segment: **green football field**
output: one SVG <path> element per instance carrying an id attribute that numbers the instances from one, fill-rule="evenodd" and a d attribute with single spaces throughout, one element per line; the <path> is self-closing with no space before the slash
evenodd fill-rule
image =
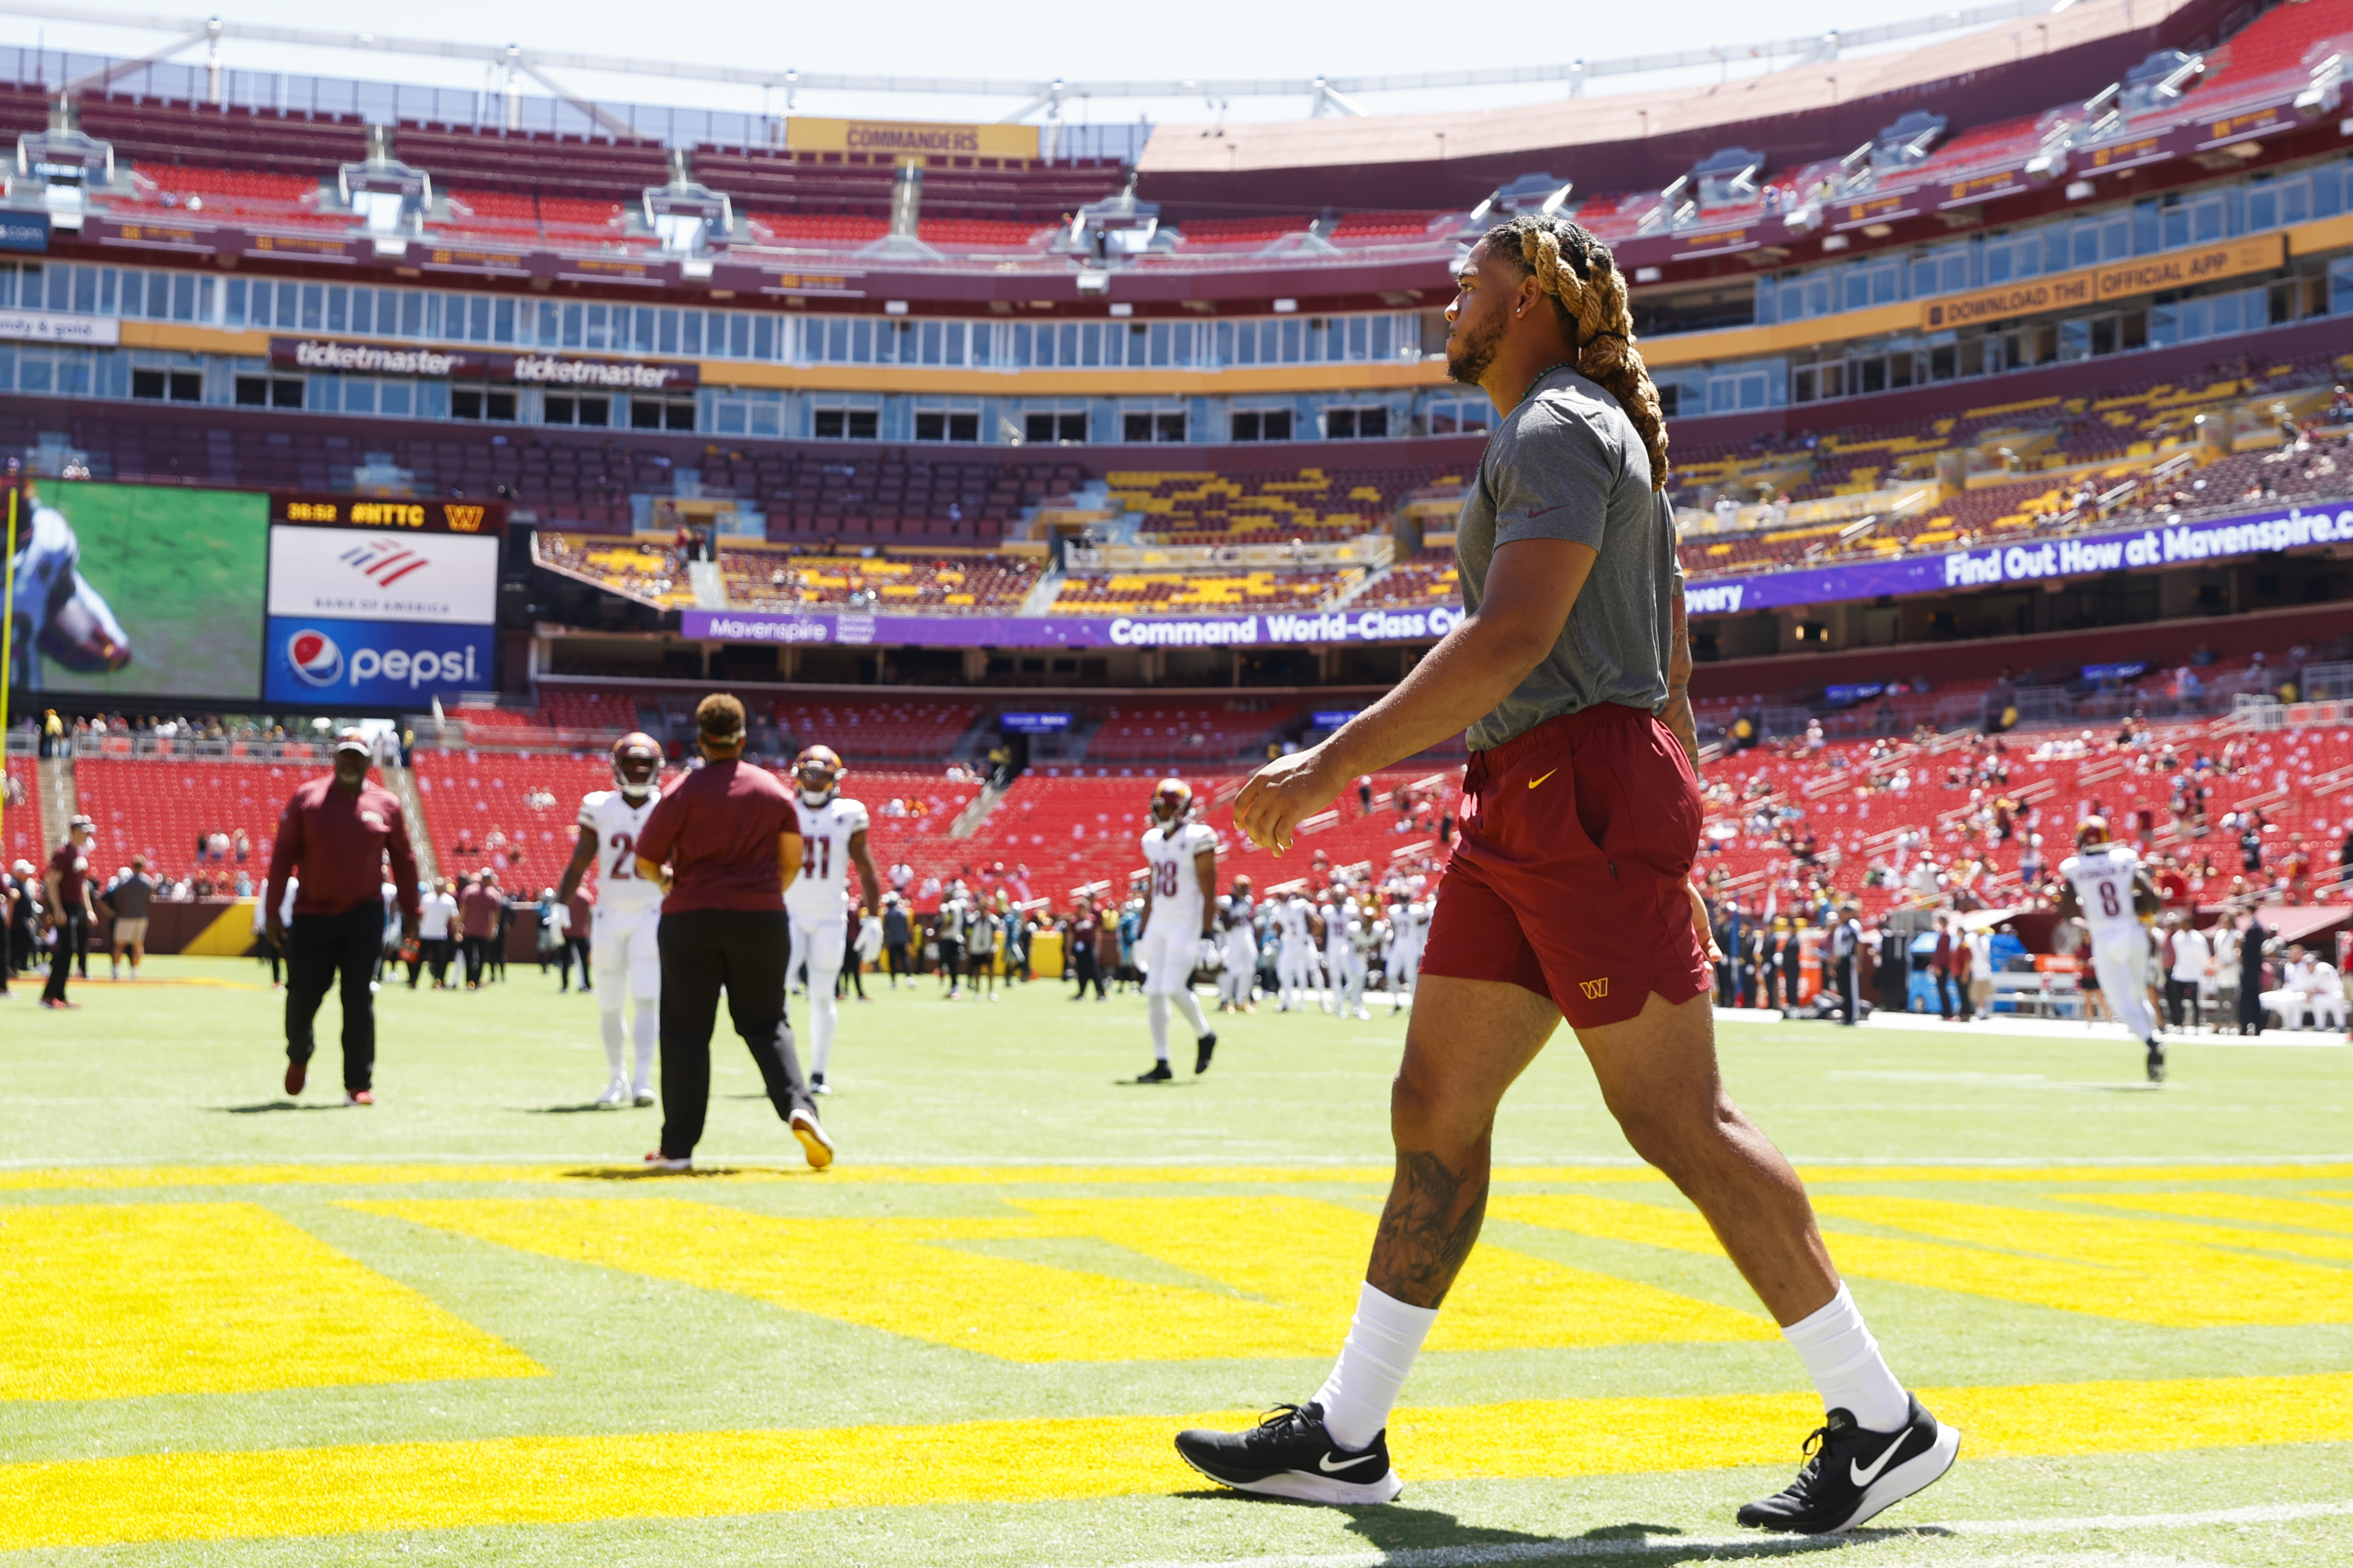
<path id="1" fill-rule="evenodd" d="M 1823 1553 L 1857 1564 L 2260 1565 L 2353 1563 L 2353 1048 L 2188 1041 L 2162 1089 L 2140 1082 L 2137 1048 L 2059 1026 L 2050 1037 L 1748 1024 L 1720 1028 L 1733 1092 L 1806 1170 L 1832 1247 L 1898 1373 L 1965 1436 L 1949 1478 L 1842 1543 L 1796 1543 L 1737 1531 L 1731 1510 L 1787 1482 L 1820 1409 L 1799 1369 L 1688 1206 L 1629 1158 L 1566 1036 L 1506 1103 L 1486 1237 L 1441 1317 L 1389 1434 L 1406 1493 L 1389 1507 L 1324 1510 L 1212 1489 L 1174 1458 L 1173 1431 L 1311 1396 L 1339 1344 L 1387 1180 L 1386 1089 L 1403 1026 L 1261 1013 L 1228 1021 L 1213 1071 L 1162 1088 L 1122 1083 L 1150 1059 L 1140 1000 L 1072 1004 L 1053 985 L 949 1004 L 932 984 L 846 1007 L 827 1119 L 842 1157 L 824 1174 L 807 1172 L 738 1043 L 722 1038 L 702 1174 L 640 1178 L 659 1111 L 590 1109 L 604 1073 L 592 1005 L 526 968 L 482 994 L 385 993 L 377 1107 L 342 1107 L 330 1002 L 311 1090 L 294 1104 L 279 1093 L 278 1000 L 251 963 L 160 959 L 140 986 L 83 986 L 77 1014 L 0 1003 L 0 1552 L 28 1564 L 1668 1564 Z"/>

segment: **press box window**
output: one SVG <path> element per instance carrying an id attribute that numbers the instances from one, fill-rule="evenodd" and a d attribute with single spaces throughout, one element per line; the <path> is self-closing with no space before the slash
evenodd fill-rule
<path id="1" fill-rule="evenodd" d="M 201 373 L 134 368 L 132 373 L 132 395 L 133 398 L 183 402 L 202 402 L 203 395 Z"/>
<path id="2" fill-rule="evenodd" d="M 304 384 L 301 378 L 240 375 L 235 381 L 235 402 L 239 406 L 300 410 L 304 406 Z M 142 395 L 136 392 L 136 378 L 134 374 L 134 395 Z"/>
<path id="3" fill-rule="evenodd" d="M 879 417 L 876 411 L 869 409 L 820 409 L 813 410 L 812 434 L 815 438 L 828 439 L 874 440 L 878 437 Z"/>
<path id="4" fill-rule="evenodd" d="M 451 417 L 460 419 L 512 422 L 517 418 L 517 395 L 514 392 L 475 387 L 452 387 L 450 395 Z"/>
<path id="5" fill-rule="evenodd" d="M 1324 415 L 1326 438 L 1335 439 L 1385 437 L 1387 434 L 1388 414 L 1386 407 L 1365 407 L 1361 408 L 1329 408 Z"/>
<path id="6" fill-rule="evenodd" d="M 664 430 L 691 432 L 696 428 L 696 405 L 691 399 L 670 399 L 634 396 L 629 401 L 630 428 L 641 430 Z"/>
<path id="7" fill-rule="evenodd" d="M 976 442 L 979 435 L 979 415 L 976 412 L 918 411 L 914 416 L 914 438 L 918 441 Z"/>
<path id="8" fill-rule="evenodd" d="M 1166 443 L 1183 443 L 1186 439 L 1186 415 L 1181 412 L 1131 412 L 1124 415 L 1123 425 L 1124 439 L 1127 444 Z"/>
<path id="9" fill-rule="evenodd" d="M 1083 444 L 1087 441 L 1088 416 L 1082 412 L 1032 412 L 1025 415 L 1025 442 L 1031 445 Z"/>
<path id="10" fill-rule="evenodd" d="M 549 394 L 543 398 L 543 422 L 552 425 L 573 425 L 601 427 L 610 425 L 610 399 L 604 396 L 580 396 Z"/>
<path id="11" fill-rule="evenodd" d="M 1231 439 L 1236 442 L 1261 441 L 1287 441 L 1293 437 L 1293 416 L 1291 410 L 1264 410 L 1261 411 L 1237 411 L 1232 415 Z"/>

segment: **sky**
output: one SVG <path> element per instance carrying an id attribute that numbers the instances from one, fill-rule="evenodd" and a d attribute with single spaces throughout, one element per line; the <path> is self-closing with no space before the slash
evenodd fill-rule
<path id="1" fill-rule="evenodd" d="M 1183 5 L 1081 5 L 1022 1 L 894 0 L 887 6 L 745 6 L 737 0 L 664 0 L 654 17 L 621 5 L 535 0 L 412 0 L 396 8 L 287 0 L 226 0 L 187 14 L 218 14 L 230 22 L 319 29 L 373 28 L 400 36 L 697 63 L 754 64 L 813 71 L 1028 79 L 1292 78 L 1565 63 L 1861 27 L 1932 14 L 1930 0 L 1783 0 L 1769 8 L 1731 0 L 1650 0 L 1650 4 L 1454 10 L 1377 0 L 1340 7 L 1243 0 L 1191 0 Z M 231 39 L 223 56 L 229 68 L 477 88 L 486 80 L 481 64 L 400 54 L 316 49 Z M 1237 121 L 1303 117 L 1308 104 L 1299 97 L 1233 98 L 1223 105 L 1195 95 L 1180 99 L 1096 100 L 1071 107 L 1072 121 Z M 579 71 L 565 79 L 573 91 L 605 100 L 782 111 L 782 94 L 681 80 L 601 78 Z M 803 92 L 797 112 L 902 119 L 997 120 L 1018 106 L 1013 99 Z M 158 32 L 0 13 L 0 42 L 131 56 L 164 42 Z M 1384 94 L 1363 101 L 1375 113 L 1497 107 L 1560 96 L 1563 87 L 1552 85 Z M 1669 79 L 1620 78 L 1607 86 L 1656 88 Z M 201 47 L 174 58 L 198 62 Z"/>

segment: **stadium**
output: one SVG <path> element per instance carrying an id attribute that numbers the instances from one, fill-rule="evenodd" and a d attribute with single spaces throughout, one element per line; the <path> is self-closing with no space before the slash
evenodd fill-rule
<path id="1" fill-rule="evenodd" d="M 0 1552 L 30 1563 L 849 1562 L 901 1564 L 1679 1564 L 1828 1552 L 1866 1564 L 2353 1564 L 2353 0 L 2005 0 L 1768 43 L 1406 76 L 1166 81 L 829 77 L 669 42 L 640 58 L 97 12 L 121 51 L 59 49 L 16 7 L 0 50 L 0 443 L 7 532 L 0 715 Z M 1701 1032 L 1711 1136 L 1768 1133 L 1825 1286 L 1799 1308 L 1612 1044 L 1669 1010 Z M 1525 431 L 1567 384 L 1610 432 L 1649 566 L 1509 487 Z M 753 763 L 782 816 L 763 903 L 691 903 L 691 812 L 733 812 Z M 1503 1051 L 1489 994 L 1552 1006 L 1466 1130 L 1484 1185 L 1409 1142 L 1444 1121 L 1419 1064 Z M 1482 288 L 1525 285 L 1567 343 L 1500 395 L 1469 350 Z M 681 1144 L 682 991 L 723 989 L 678 917 L 725 913 L 746 936 Z M 1412 1241 L 1418 1160 L 1436 1162 L 1454 1225 L 1433 1294 L 1383 1271 Z M 1324 1460 L 1240 1480 L 1200 1434 L 1305 1431 Z M 1659 633 L 1630 659 L 1577 609 L 1656 574 Z M 1554 617 L 1486 701 L 1465 651 L 1550 594 Z M 1652 966 L 1653 985 L 1555 980 L 1555 928 Z M 1573 810 L 1545 813 L 1538 731 L 1583 721 Z M 268 45 L 367 56 L 353 75 L 245 68 Z M 1862 1365 L 1922 1415 L 1837 1419 Z M 1497 850 L 1509 805 L 1586 858 Z M 742 1004 L 783 970 L 785 1066 Z M 1757 1515 L 1799 1467 L 1830 1523 Z M 1512 906 L 1521 968 L 1450 908 Z M 340 1037 L 288 1054 L 295 991 L 319 1002 Z M 1604 797 L 1675 842 L 1656 855 L 1603 833 Z M 338 873 L 339 797 L 385 838 Z M 357 913 L 360 968 L 302 946 Z M 1402 1370 L 1343 1441 L 1379 1355 Z M 1332 1480 L 1394 1450 L 1388 1489 Z M 1606 752 L 1623 714 L 1661 748 Z M 1527 895 L 1507 869 L 1576 864 Z"/>

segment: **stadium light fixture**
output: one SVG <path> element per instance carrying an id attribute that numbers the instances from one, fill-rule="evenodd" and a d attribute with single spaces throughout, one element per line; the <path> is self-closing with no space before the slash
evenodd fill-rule
<path id="1" fill-rule="evenodd" d="M 2094 184 L 2090 180 L 2077 180 L 2070 183 L 2064 189 L 2065 198 L 2070 201 L 2079 201 L 2090 199 L 2096 194 Z"/>

